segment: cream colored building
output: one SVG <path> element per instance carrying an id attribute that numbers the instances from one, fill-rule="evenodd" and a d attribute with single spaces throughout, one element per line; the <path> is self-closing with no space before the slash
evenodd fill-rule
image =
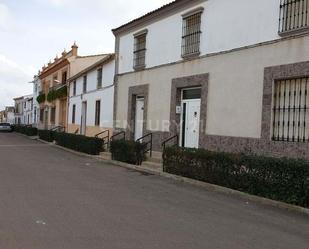
<path id="1" fill-rule="evenodd" d="M 56 127 L 67 130 L 67 108 L 68 104 L 67 97 L 68 80 L 71 76 L 76 74 L 88 67 L 90 65 L 96 62 L 104 57 L 104 55 L 82 56 L 78 56 L 78 46 L 74 43 L 71 48 L 73 48 L 68 52 L 63 52 L 60 58 L 56 57 L 53 62 L 49 62 L 48 65 L 43 67 L 39 73 L 39 77 L 41 84 L 41 91 L 37 100 L 40 100 L 40 112 L 39 116 L 40 118 L 38 127 L 42 129 L 51 129 Z"/>
<path id="2" fill-rule="evenodd" d="M 258 154 L 276 156 L 302 157 L 309 158 L 309 36 L 309 3 L 299 10 L 296 3 L 291 6 L 296 11 L 300 11 L 295 20 L 289 16 L 287 3 L 276 0 L 237 0 L 233 1 L 199 0 L 178 0 L 113 30 L 116 40 L 116 75 L 114 116 L 115 120 L 115 129 L 126 131 L 128 138 L 133 139 L 152 133 L 154 150 L 162 150 L 161 143 L 177 134 L 180 146 L 205 148 L 211 150 L 233 152 L 248 152 Z"/>

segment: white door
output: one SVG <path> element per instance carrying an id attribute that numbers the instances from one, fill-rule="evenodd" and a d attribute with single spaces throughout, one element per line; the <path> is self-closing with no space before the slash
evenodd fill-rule
<path id="1" fill-rule="evenodd" d="M 135 119 L 135 128 L 134 135 L 135 141 L 143 136 L 144 116 L 144 98 L 140 97 L 137 97 L 136 102 Z"/>
<path id="2" fill-rule="evenodd" d="M 183 110 L 183 119 L 182 130 L 183 128 L 182 137 L 182 144 L 184 147 L 191 148 L 198 148 L 199 146 L 199 139 L 200 117 L 200 108 L 201 102 L 200 98 L 195 100 L 185 100 L 182 102 Z"/>
<path id="3" fill-rule="evenodd" d="M 82 108 L 81 123 L 81 127 L 80 132 L 81 130 L 81 135 L 85 135 L 86 134 L 86 130 L 87 114 L 87 102 L 83 102 L 82 104 Z"/>

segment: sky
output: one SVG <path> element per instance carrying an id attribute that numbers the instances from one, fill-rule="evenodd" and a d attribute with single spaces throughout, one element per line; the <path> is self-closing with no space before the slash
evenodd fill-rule
<path id="1" fill-rule="evenodd" d="M 102 53 L 109 53 L 114 51 L 114 36 L 110 30 L 123 24 L 163 5 L 173 0 L 58 0 L 0 0 L 0 110 L 4 109 L 5 106 L 14 105 L 13 98 L 32 93 L 32 83 L 33 77 L 43 65 L 54 59 L 56 55 L 60 55 L 63 50 L 69 51 L 71 46 L 75 40 L 79 48 L 79 55 L 88 55 Z"/>

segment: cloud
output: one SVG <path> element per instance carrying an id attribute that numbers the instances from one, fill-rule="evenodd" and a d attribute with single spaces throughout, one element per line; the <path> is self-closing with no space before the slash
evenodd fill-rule
<path id="1" fill-rule="evenodd" d="M 7 105 L 13 105 L 13 97 L 19 97 L 15 95 L 17 94 L 22 95 L 31 93 L 32 89 L 31 84 L 26 84 L 31 80 L 33 73 L 33 67 L 23 67 L 1 54 L 0 55 L 0 111 Z"/>
<path id="2" fill-rule="evenodd" d="M 1 3 L 0 4 L 0 30 L 7 30 L 9 28 L 10 24 L 10 13 L 9 9 L 5 4 Z"/>

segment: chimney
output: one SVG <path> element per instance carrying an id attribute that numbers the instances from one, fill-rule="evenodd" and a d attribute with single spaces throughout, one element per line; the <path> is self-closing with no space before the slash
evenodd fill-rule
<path id="1" fill-rule="evenodd" d="M 74 43 L 71 48 L 72 48 L 72 55 L 74 56 L 78 56 L 78 45 L 77 47 L 75 40 Z"/>

